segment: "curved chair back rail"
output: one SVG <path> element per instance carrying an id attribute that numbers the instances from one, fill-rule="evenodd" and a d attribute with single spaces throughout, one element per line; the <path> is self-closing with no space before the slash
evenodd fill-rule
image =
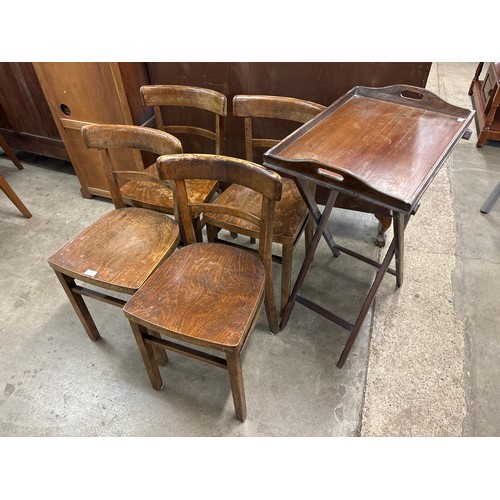
<path id="1" fill-rule="evenodd" d="M 131 125 L 97 124 L 82 126 L 82 136 L 86 147 L 100 149 L 121 149 L 128 148 L 151 152 L 159 154 L 167 154 L 171 152 L 182 153 L 182 146 L 180 140 L 173 136 L 156 129 Z"/>
<path id="2" fill-rule="evenodd" d="M 225 95 L 219 92 L 209 89 L 191 86 L 173 85 L 143 85 L 140 90 L 142 101 L 144 105 L 153 107 L 156 120 L 156 128 L 174 134 L 192 134 L 211 139 L 215 144 L 215 154 L 223 153 L 224 133 L 224 118 L 227 114 L 227 99 Z M 215 119 L 214 128 L 210 129 L 189 124 L 165 124 L 162 110 L 166 107 L 175 107 L 194 108 L 207 111 L 214 114 Z"/>

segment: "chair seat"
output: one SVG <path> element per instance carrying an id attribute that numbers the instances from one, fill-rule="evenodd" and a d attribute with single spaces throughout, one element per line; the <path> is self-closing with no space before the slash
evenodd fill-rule
<path id="1" fill-rule="evenodd" d="M 162 188 L 157 184 L 142 180 L 140 181 L 130 181 L 124 184 L 120 189 L 122 195 L 129 203 L 157 209 L 166 213 L 173 214 L 174 203 L 172 190 L 167 187 Z M 187 191 L 190 202 L 202 203 L 210 200 L 217 190 L 218 182 L 209 180 L 195 180 L 186 180 Z M 155 163 L 143 171 L 158 178 L 158 172 Z"/>
<path id="2" fill-rule="evenodd" d="M 307 208 L 293 180 L 282 178 L 282 184 L 283 188 L 281 200 L 276 203 L 273 225 L 273 241 L 277 243 L 289 243 L 295 241 L 303 226 L 308 212 Z M 251 189 L 234 184 L 228 188 L 215 200 L 214 204 L 221 204 L 233 207 L 244 207 L 245 211 L 254 215 L 260 215 L 261 195 Z M 253 224 L 243 219 L 232 216 L 206 213 L 204 219 L 206 223 L 252 237 L 258 238 L 258 228 Z"/>
<path id="3" fill-rule="evenodd" d="M 48 261 L 52 268 L 76 279 L 81 279 L 94 285 L 126 293 L 134 293 L 154 270 L 176 247 L 180 237 L 177 223 L 169 217 L 154 211 L 137 208 L 125 208 L 114 210 L 106 214 L 76 236 L 51 256 Z"/>
<path id="4" fill-rule="evenodd" d="M 125 316 L 143 326 L 181 340 L 188 337 L 190 342 L 220 350 L 231 349 L 243 342 L 253 325 L 253 321 L 263 301 L 265 282 L 265 271 L 262 262 L 253 254 L 243 249 L 210 243 L 198 243 L 189 245 L 178 250 L 158 268 L 148 281 L 138 290 L 124 308 Z"/>

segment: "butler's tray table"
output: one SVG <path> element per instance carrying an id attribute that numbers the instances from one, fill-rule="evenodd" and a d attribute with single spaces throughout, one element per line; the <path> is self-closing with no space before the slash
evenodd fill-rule
<path id="1" fill-rule="evenodd" d="M 403 265 L 404 231 L 411 215 L 415 214 L 422 196 L 461 138 L 469 139 L 471 132 L 468 127 L 474 117 L 474 111 L 451 105 L 427 90 L 407 85 L 396 85 L 382 88 L 356 87 L 264 154 L 264 165 L 294 179 L 316 223 L 316 230 L 281 319 L 280 330 L 285 327 L 296 301 L 301 303 L 351 332 L 337 364 L 339 368 L 343 366 L 384 275 L 388 272 L 396 276 L 397 287 L 403 283 Z M 326 240 L 335 256 L 343 252 L 378 268 L 375 278 L 355 323 L 351 323 L 299 294 L 322 235 Z M 338 193 L 345 193 L 373 203 L 390 210 L 393 220 L 394 236 L 382 262 L 378 262 L 336 244 L 326 225 Z M 311 181 L 331 190 L 322 214 L 317 205 L 309 186 Z M 388 267 L 395 256 L 395 270 Z"/>

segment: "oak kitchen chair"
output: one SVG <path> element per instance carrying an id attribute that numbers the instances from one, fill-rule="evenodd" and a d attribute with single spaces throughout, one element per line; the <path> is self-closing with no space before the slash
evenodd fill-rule
<path id="1" fill-rule="evenodd" d="M 171 152 L 172 140 L 168 133 L 138 126 L 116 125 L 88 125 L 81 128 L 85 147 L 98 149 L 113 197 L 115 209 L 107 213 L 74 237 L 53 254 L 48 260 L 90 339 L 98 341 L 100 334 L 82 297 L 90 297 L 122 308 L 126 301 L 90 288 L 76 284 L 76 280 L 95 287 L 132 295 L 162 262 L 174 252 L 180 240 L 179 226 L 169 215 L 143 208 L 127 207 L 118 188 L 117 179 L 121 176 L 137 178 L 146 176 L 149 183 L 156 184 L 161 188 L 163 183 L 158 179 L 140 172 L 119 172 L 110 155 L 110 150 L 148 151 L 159 155 Z"/>
<path id="2" fill-rule="evenodd" d="M 273 293 L 269 290 L 272 259 L 272 226 L 275 204 L 281 197 L 281 179 L 278 174 L 246 160 L 212 155 L 179 155 L 160 157 L 157 164 L 160 179 L 174 180 L 179 204 L 180 222 L 186 234 L 187 244 L 162 264 L 124 307 L 124 313 L 130 322 L 153 388 L 159 391 L 163 385 L 152 347 L 162 348 L 195 358 L 228 370 L 236 416 L 242 422 L 246 417 L 246 406 L 242 370 L 241 353 L 248 341 L 264 301 L 271 329 L 277 329 L 277 312 Z M 259 227 L 259 256 L 242 248 L 211 242 L 197 243 L 193 223 L 193 216 L 210 212 L 227 213 L 249 221 Z M 186 184 L 187 179 L 221 180 L 242 185 L 260 194 L 260 209 L 257 214 L 250 214 L 242 210 L 211 203 L 193 203 L 188 198 Z M 210 354 L 206 349 L 218 352 L 224 356 Z"/>
<path id="3" fill-rule="evenodd" d="M 227 99 L 225 95 L 214 90 L 190 86 L 174 85 L 147 85 L 140 88 L 140 92 L 143 105 L 153 107 L 157 129 L 167 132 L 184 141 L 186 138 L 201 137 L 204 142 L 197 147 L 202 150 L 197 152 L 221 154 L 223 150 L 224 134 L 224 119 L 227 114 Z M 168 192 L 155 192 L 140 182 L 132 180 L 121 187 L 124 196 L 135 200 L 135 205 L 155 208 L 166 213 L 174 214 L 175 210 L 172 190 Z M 216 182 L 208 180 L 190 179 L 187 185 L 189 199 L 194 202 L 209 202 L 217 190 L 218 186 Z M 190 111 L 197 110 L 202 116 L 195 117 L 203 123 L 197 121 L 195 126 L 192 116 L 185 116 L 185 110 Z M 195 226 L 198 241 L 201 241 L 201 222 L 197 217 Z M 158 177 L 155 163 L 144 170 L 148 174 Z M 204 125 L 203 119 L 212 120 L 213 126 Z M 181 240 L 185 241 L 184 236 L 181 229 Z"/>

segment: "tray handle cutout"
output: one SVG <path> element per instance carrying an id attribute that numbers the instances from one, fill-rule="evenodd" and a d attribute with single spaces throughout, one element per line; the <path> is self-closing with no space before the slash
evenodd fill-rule
<path id="1" fill-rule="evenodd" d="M 409 99 L 418 100 L 422 100 L 424 96 L 423 95 L 422 93 L 415 91 L 407 89 L 405 89 L 400 93 L 401 97 Z"/>

